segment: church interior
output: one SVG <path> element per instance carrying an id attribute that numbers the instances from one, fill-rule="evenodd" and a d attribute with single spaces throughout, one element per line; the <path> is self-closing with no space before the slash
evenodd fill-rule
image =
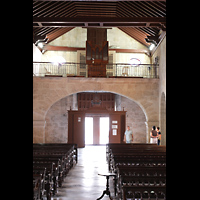
<path id="1" fill-rule="evenodd" d="M 66 0 L 54 1 L 39 0 L 41 1 L 33 1 L 33 200 L 75 200 L 81 199 L 85 200 L 104 199 L 123 200 L 166 199 L 166 0 L 159 0 L 107 1 L 103 0 L 81 1 L 70 1 Z M 159 145 L 151 143 L 151 132 L 153 126 L 160 128 L 161 136 Z M 128 125 L 132 133 L 133 141 L 129 144 L 124 141 L 124 135 Z"/>

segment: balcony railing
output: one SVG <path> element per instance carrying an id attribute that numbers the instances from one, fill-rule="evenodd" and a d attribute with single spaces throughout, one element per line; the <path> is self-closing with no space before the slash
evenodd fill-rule
<path id="1" fill-rule="evenodd" d="M 71 63 L 67 62 L 60 64 L 61 63 L 41 62 L 33 62 L 33 76 L 38 76 L 42 77 L 47 76 L 55 76 L 66 77 L 73 76 L 84 77 L 88 77 L 88 65 L 84 63 Z M 158 63 L 157 65 L 153 64 L 141 64 L 135 65 L 123 63 L 116 63 L 114 64 L 107 64 L 106 67 L 106 77 L 127 77 L 154 78 L 158 78 L 158 69 L 159 71 Z M 98 70 L 99 66 L 94 64 L 94 70 Z"/>

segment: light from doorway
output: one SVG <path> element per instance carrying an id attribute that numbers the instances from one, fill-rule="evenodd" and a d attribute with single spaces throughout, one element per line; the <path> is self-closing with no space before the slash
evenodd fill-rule
<path id="1" fill-rule="evenodd" d="M 109 117 L 100 117 L 100 142 L 98 143 L 102 144 L 106 144 L 109 143 Z"/>

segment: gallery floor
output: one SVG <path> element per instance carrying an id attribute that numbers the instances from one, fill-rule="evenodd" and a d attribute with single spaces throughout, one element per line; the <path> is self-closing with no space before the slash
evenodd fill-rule
<path id="1" fill-rule="evenodd" d="M 69 173 L 65 179 L 61 188 L 58 188 L 58 193 L 50 199 L 53 200 L 95 200 L 101 196 L 103 192 L 106 188 L 106 177 L 97 175 L 100 173 L 108 172 L 108 166 L 106 160 L 106 146 L 92 146 L 87 146 L 84 148 L 78 148 L 78 162 L 76 166 L 72 169 L 71 169 Z M 113 182 L 112 178 L 110 178 L 110 189 L 113 200 L 118 199 L 114 195 Z M 105 195 L 101 200 L 108 200 L 109 196 Z"/>

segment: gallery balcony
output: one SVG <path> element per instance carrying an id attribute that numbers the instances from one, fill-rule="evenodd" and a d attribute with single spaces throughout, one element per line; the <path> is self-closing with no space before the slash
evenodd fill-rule
<path id="1" fill-rule="evenodd" d="M 159 78 L 158 73 L 159 75 L 159 65 L 151 64 L 139 64 L 137 65 L 122 63 L 106 64 L 106 73 L 102 74 L 101 72 L 101 68 L 102 66 L 98 64 L 90 64 L 90 65 L 83 63 L 77 63 L 67 62 L 63 63 L 41 62 L 33 62 L 33 76 L 42 77 L 88 77 L 121 78 L 151 78 L 155 79 Z M 88 70 L 90 70 L 90 73 L 88 73 Z M 91 72 L 92 69 L 92 73 Z"/>

